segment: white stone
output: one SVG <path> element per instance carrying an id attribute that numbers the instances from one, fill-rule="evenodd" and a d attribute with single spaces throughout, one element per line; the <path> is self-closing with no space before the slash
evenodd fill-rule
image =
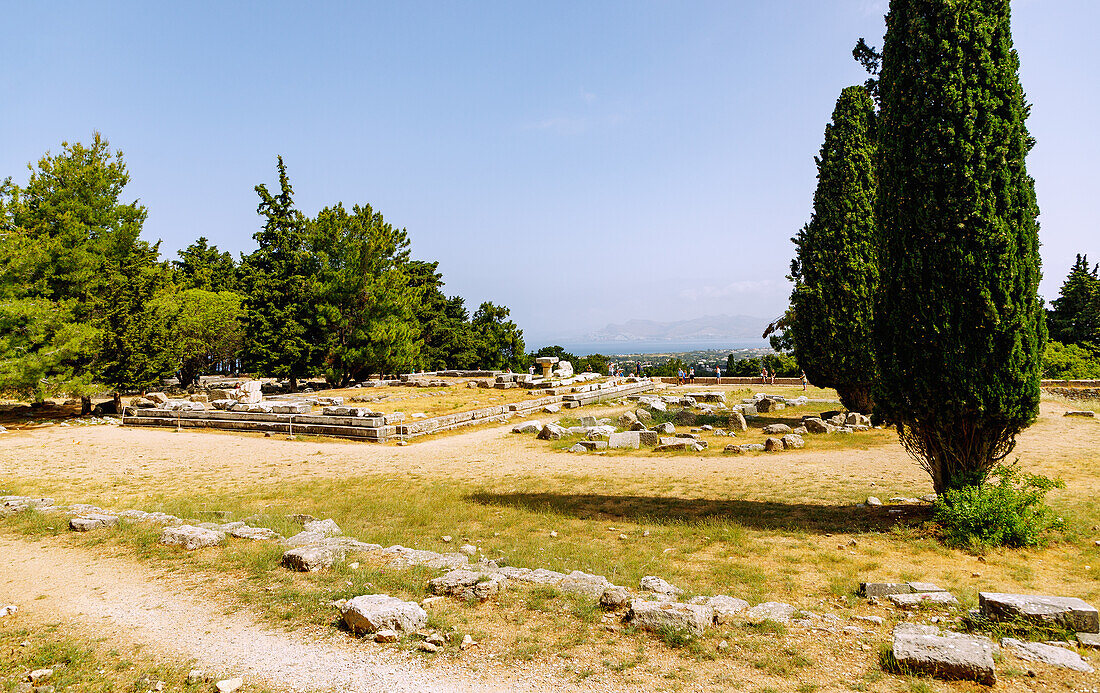
<path id="1" fill-rule="evenodd" d="M 355 633 L 373 633 L 385 629 L 397 631 L 413 632 L 425 625 L 427 621 L 427 613 L 417 602 L 406 602 L 386 594 L 359 595 L 345 603 L 341 609 L 342 618 L 346 626 Z"/>

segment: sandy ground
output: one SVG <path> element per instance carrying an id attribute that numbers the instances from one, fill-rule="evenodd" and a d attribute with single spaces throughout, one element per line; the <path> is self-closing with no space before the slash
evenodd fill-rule
<path id="1" fill-rule="evenodd" d="M 19 604 L 18 619 L 37 624 L 66 623 L 65 630 L 91 636 L 109 632 L 112 643 L 141 643 L 144 651 L 168 657 L 171 661 L 194 661 L 196 667 L 214 675 L 241 676 L 249 683 L 261 683 L 286 691 L 406 692 L 420 691 L 496 693 L 545 690 L 551 679 L 536 672 L 482 670 L 479 676 L 455 666 L 436 666 L 429 670 L 417 660 L 368 644 L 356 643 L 345 634 L 321 628 L 301 629 L 292 633 L 271 630 L 245 611 L 226 612 L 226 605 L 201 598 L 180 577 L 143 567 L 134 561 L 40 541 L 0 538 L 0 603 Z M 577 690 L 566 682 L 554 681 L 552 687 L 566 691 Z"/>
<path id="2" fill-rule="evenodd" d="M 545 442 L 509 433 L 511 425 L 488 427 L 399 447 L 356 442 L 299 440 L 185 430 L 53 425 L 0 435 L 0 482 L 41 480 L 61 502 L 96 502 L 139 508 L 142 496 L 216 488 L 223 491 L 271 483 L 383 475 L 426 480 L 444 478 L 503 489 L 522 486 L 525 479 L 577 478 L 624 490 L 644 478 L 646 485 L 659 485 L 662 494 L 711 498 L 751 486 L 758 495 L 780 486 L 827 495 L 838 480 L 859 479 L 876 485 L 885 499 L 892 493 L 923 494 L 932 490 L 926 474 L 897 446 L 816 452 L 812 449 L 765 456 L 715 457 L 631 455 L 575 455 L 549 450 Z M 521 670 L 481 662 L 476 672 L 451 664 L 422 665 L 418 660 L 365 645 L 327 629 L 309 629 L 291 634 L 271 630 L 246 611 L 226 615 L 227 604 L 213 603 L 181 578 L 118 556 L 105 556 L 58 542 L 0 538 L 0 601 L 18 603 L 26 620 L 45 624 L 64 621 L 89 632 L 111 629 L 119 640 L 149 644 L 173 658 L 193 659 L 204 668 L 245 675 L 285 690 L 389 690 L 468 691 L 576 689 L 576 685 L 535 666 Z M 1030 470 L 1067 476 L 1075 468 L 1097 468 L 1100 421 L 1063 419 L 1065 404 L 1044 401 L 1039 422 L 1021 435 L 1015 453 Z M 1075 497 L 1100 496 L 1099 476 L 1090 470 L 1071 482 Z M 602 688 L 588 681 L 586 691 Z"/>

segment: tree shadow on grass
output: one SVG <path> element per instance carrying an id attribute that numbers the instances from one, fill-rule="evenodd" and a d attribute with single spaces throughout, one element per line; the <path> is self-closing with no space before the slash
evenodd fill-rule
<path id="1" fill-rule="evenodd" d="M 913 525 L 922 523 L 931 517 L 931 506 L 857 507 L 853 505 L 826 505 L 745 500 L 723 500 L 591 494 L 531 493 L 496 493 L 480 492 L 466 496 L 466 500 L 483 505 L 511 507 L 536 512 L 551 512 L 587 520 L 622 520 L 663 523 L 680 522 L 689 524 L 706 521 L 725 521 L 748 528 L 769 531 L 797 531 L 815 533 L 841 533 L 884 532 L 896 525 Z"/>

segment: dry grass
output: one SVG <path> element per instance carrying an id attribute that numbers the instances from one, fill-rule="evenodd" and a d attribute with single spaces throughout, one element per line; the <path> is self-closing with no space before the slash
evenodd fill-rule
<path id="1" fill-rule="evenodd" d="M 554 592 L 519 588 L 484 606 L 446 602 L 432 612 L 433 624 L 485 643 L 472 656 L 543 666 L 573 678 L 655 689 L 745 689 L 891 691 L 912 686 L 906 678 L 878 674 L 877 651 L 894 621 L 907 616 L 854 598 L 859 580 L 921 580 L 939 583 L 972 607 L 980 590 L 1056 593 L 1100 602 L 1100 507 L 1100 453 L 1095 446 L 1098 421 L 1063 419 L 1064 404 L 1045 399 L 1042 417 L 1022 437 L 1017 452 L 1027 470 L 1065 478 L 1068 487 L 1051 495 L 1051 503 L 1070 520 L 1072 531 L 1045 549 L 992 551 L 982 557 L 944 548 L 924 524 L 926 509 L 899 514 L 853 507 L 869 494 L 919 496 L 930 491 L 926 477 L 899 451 L 888 430 L 863 434 L 867 449 L 845 446 L 736 458 L 715 456 L 575 455 L 549 451 L 545 442 L 486 430 L 403 448 L 285 441 L 153 431 L 88 432 L 73 445 L 52 431 L 0 449 L 2 490 L 56 495 L 61 502 L 88 502 L 195 516 L 206 509 L 228 510 L 236 519 L 258 514 L 261 522 L 285 533 L 295 531 L 284 516 L 298 511 L 335 519 L 347 534 L 372 542 L 446 551 L 465 541 L 479 546 L 484 555 L 514 565 L 601 573 L 617 584 L 635 585 L 643 575 L 659 574 L 693 594 L 730 594 L 756 602 L 778 599 L 818 613 L 881 615 L 888 623 L 860 636 L 830 636 L 799 630 L 781 633 L 735 628 L 672 648 L 653 636 L 604 622 L 600 613 Z M 131 524 L 92 536 L 70 536 L 50 518 L 29 516 L 0 525 L 0 531 L 56 536 L 55 541 L 116 544 L 141 559 L 212 577 L 240 601 L 285 624 L 332 624 L 328 600 L 379 589 L 414 599 L 425 596 L 426 571 L 390 571 L 371 563 L 308 575 L 289 574 L 278 566 L 278 548 L 235 540 L 225 549 L 187 554 L 158 546 L 153 528 Z M 1076 678 L 1059 674 L 1028 683 L 1053 689 Z M 124 436 L 127 444 L 102 457 L 108 432 Z M 599 417 L 620 409 L 605 407 L 582 410 Z M 934 688 L 967 688 L 961 684 L 924 683 Z M 1024 690 L 1022 682 L 1009 678 L 1007 690 Z M 731 647 L 719 655 L 716 644 L 724 639 Z"/>

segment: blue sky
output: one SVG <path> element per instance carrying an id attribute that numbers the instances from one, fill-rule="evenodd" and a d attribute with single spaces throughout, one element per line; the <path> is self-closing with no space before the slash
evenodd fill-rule
<path id="1" fill-rule="evenodd" d="M 139 199 L 150 209 L 145 234 L 168 258 L 202 234 L 233 254 L 253 248 L 257 182 L 273 183 L 275 156 L 284 155 L 300 206 L 308 215 L 336 201 L 370 204 L 410 233 L 414 257 L 439 260 L 448 293 L 463 295 L 472 311 L 484 299 L 508 305 L 532 344 L 571 339 L 611 322 L 639 318 L 670 320 L 722 313 L 776 317 L 786 305 L 792 236 L 809 217 L 815 178 L 814 158 L 839 90 L 866 78 L 849 53 L 860 35 L 880 47 L 886 2 L 866 0 L 776 0 L 772 2 L 629 2 L 166 3 L 6 2 L 0 5 L 0 175 L 26 180 L 26 163 L 99 130 L 125 155 L 133 178 L 126 197 Z M 1014 1 L 1014 36 L 1022 60 L 1022 82 L 1034 107 L 1029 125 L 1039 144 L 1029 159 L 1042 211 L 1043 295 L 1052 299 L 1078 251 L 1100 260 L 1098 224 L 1100 57 L 1094 41 L 1100 6 L 1095 0 Z"/>

